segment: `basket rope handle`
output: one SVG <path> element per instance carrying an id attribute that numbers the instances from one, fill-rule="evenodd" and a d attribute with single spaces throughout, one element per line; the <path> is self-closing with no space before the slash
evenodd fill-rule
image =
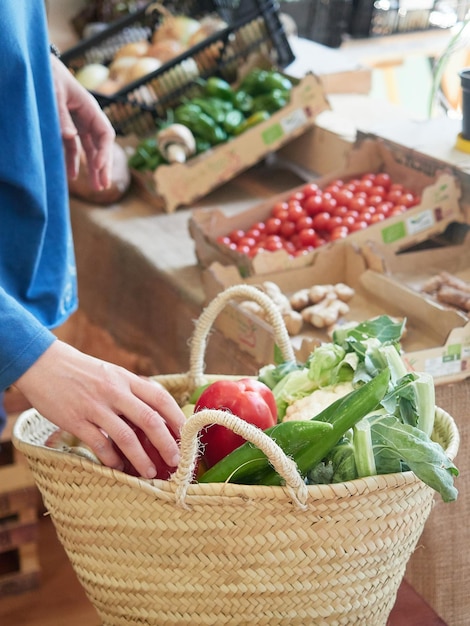
<path id="1" fill-rule="evenodd" d="M 218 424 L 226 427 L 258 447 L 268 458 L 273 467 L 285 481 L 285 486 L 295 505 L 304 511 L 307 507 L 306 503 L 308 494 L 307 486 L 299 473 L 295 462 L 285 454 L 278 444 L 259 428 L 226 411 L 213 409 L 205 409 L 194 414 L 185 423 L 181 431 L 181 439 L 180 446 L 181 458 L 177 469 L 170 479 L 176 486 L 175 493 L 177 505 L 187 509 L 186 495 L 193 478 L 197 458 L 199 454 L 199 431 L 206 426 L 212 424 Z"/>
<path id="2" fill-rule="evenodd" d="M 204 358 L 209 332 L 218 315 L 229 301 L 234 299 L 243 300 L 255 300 L 265 311 L 269 321 L 273 328 L 276 341 L 285 361 L 295 361 L 295 356 L 291 341 L 281 314 L 270 298 L 257 288 L 249 285 L 241 284 L 227 288 L 216 296 L 202 312 L 196 323 L 195 329 L 191 341 L 190 362 L 189 379 L 194 388 L 204 384 Z"/>

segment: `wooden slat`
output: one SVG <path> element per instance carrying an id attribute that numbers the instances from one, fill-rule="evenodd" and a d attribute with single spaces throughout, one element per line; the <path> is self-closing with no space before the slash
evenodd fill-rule
<path id="1" fill-rule="evenodd" d="M 21 510 L 16 513 L 0 517 L 0 555 L 5 552 L 9 551 L 26 543 L 36 542 L 38 537 L 38 515 L 36 507 L 30 507 Z"/>

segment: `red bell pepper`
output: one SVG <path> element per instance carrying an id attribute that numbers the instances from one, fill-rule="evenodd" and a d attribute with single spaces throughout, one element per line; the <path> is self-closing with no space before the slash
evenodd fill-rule
<path id="1" fill-rule="evenodd" d="M 245 378 L 238 380 L 220 380 L 211 384 L 203 391 L 195 405 L 194 413 L 206 409 L 213 409 L 226 410 L 263 430 L 275 425 L 277 421 L 277 407 L 272 391 L 263 383 L 255 379 Z M 202 430 L 200 439 L 203 446 L 203 458 L 207 467 L 212 467 L 216 463 L 245 442 L 244 438 L 225 427 L 217 424 L 213 424 Z"/>

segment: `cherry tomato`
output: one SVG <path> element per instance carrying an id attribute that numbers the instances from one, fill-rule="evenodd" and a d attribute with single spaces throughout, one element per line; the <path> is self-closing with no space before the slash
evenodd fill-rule
<path id="1" fill-rule="evenodd" d="M 380 172 L 376 174 L 375 179 L 375 184 L 384 187 L 387 191 L 390 187 L 391 183 L 391 178 L 389 174 L 384 172 Z"/>
<path id="2" fill-rule="evenodd" d="M 379 213 L 383 214 L 384 216 L 388 216 L 390 212 L 390 211 L 393 207 L 393 203 L 385 201 L 381 203 L 379 203 L 376 207 L 376 212 Z"/>
<path id="3" fill-rule="evenodd" d="M 331 231 L 330 236 L 330 240 L 333 241 L 340 239 L 344 239 L 349 233 L 349 229 L 341 225 L 336 227 Z"/>
<path id="4" fill-rule="evenodd" d="M 278 234 L 280 230 L 280 228 L 282 224 L 282 220 L 278 217 L 271 217 L 266 220 L 266 233 L 269 235 L 274 234 Z"/>
<path id="5" fill-rule="evenodd" d="M 266 240 L 261 244 L 264 249 L 270 251 L 275 251 L 279 250 L 283 248 L 283 240 L 279 237 L 275 235 L 266 238 Z"/>
<path id="6" fill-rule="evenodd" d="M 367 202 L 365 197 L 355 195 L 351 200 L 349 203 L 349 209 L 351 210 L 360 211 L 366 207 L 367 206 Z"/>
<path id="7" fill-rule="evenodd" d="M 359 184 L 360 180 L 361 179 L 355 178 L 353 179 L 352 179 L 345 184 L 345 189 L 349 189 L 349 190 L 353 191 L 353 194 L 357 189 L 357 185 Z"/>
<path id="8" fill-rule="evenodd" d="M 372 224 L 377 223 L 384 220 L 385 219 L 385 215 L 381 213 L 376 213 L 371 216 L 371 218 L 370 223 Z"/>
<path id="9" fill-rule="evenodd" d="M 300 203 L 305 199 L 305 195 L 304 195 L 303 191 L 297 191 L 289 196 L 288 201 L 288 202 L 292 202 L 294 201 Z"/>
<path id="10" fill-rule="evenodd" d="M 256 227 L 251 227 L 250 229 L 246 231 L 246 236 L 255 240 L 255 242 L 259 241 L 263 235 L 263 231 Z"/>
<path id="11" fill-rule="evenodd" d="M 323 198 L 323 205 L 324 211 L 327 211 L 331 213 L 336 207 L 338 203 L 337 202 L 335 198 L 331 196 L 331 197 L 324 195 Z"/>
<path id="12" fill-rule="evenodd" d="M 354 194 L 351 190 L 343 188 L 338 190 L 338 191 L 334 196 L 338 204 L 338 205 L 342 205 L 349 206 L 350 202 L 354 196 Z"/>
<path id="13" fill-rule="evenodd" d="M 325 229 L 331 216 L 330 213 L 326 212 L 322 212 L 320 213 L 319 213 L 313 217 L 313 227 L 318 231 L 326 230 Z"/>
<path id="14" fill-rule="evenodd" d="M 325 226 L 326 231 L 331 233 L 335 228 L 343 226 L 342 225 L 342 217 L 340 216 L 336 216 L 332 215 L 328 220 Z"/>
<path id="15" fill-rule="evenodd" d="M 266 223 L 263 221 L 259 221 L 261 222 L 256 222 L 256 223 L 252 225 L 251 229 L 256 229 L 260 231 L 260 232 L 264 232 L 266 228 Z"/>
<path id="16" fill-rule="evenodd" d="M 318 194 L 320 190 L 317 184 L 313 183 L 308 183 L 302 190 L 302 191 L 304 195 L 304 202 L 310 197 Z"/>
<path id="17" fill-rule="evenodd" d="M 245 231 L 241 229 L 237 229 L 229 233 L 229 237 L 232 242 L 237 243 L 238 243 L 241 238 L 245 236 Z"/>
<path id="18" fill-rule="evenodd" d="M 297 223 L 293 221 L 283 221 L 280 227 L 280 235 L 285 238 L 288 239 L 296 232 L 297 228 Z"/>
<path id="19" fill-rule="evenodd" d="M 290 221 L 294 221 L 295 222 L 300 218 L 306 215 L 306 211 L 303 209 L 301 205 L 297 203 L 294 203 L 289 206 L 287 219 Z"/>
<path id="20" fill-rule="evenodd" d="M 246 246 L 250 248 L 252 248 L 256 243 L 256 239 L 247 235 L 246 235 L 240 239 L 238 243 L 238 246 Z"/>
<path id="21" fill-rule="evenodd" d="M 321 195 L 312 195 L 306 199 L 303 205 L 305 210 L 308 215 L 313 216 L 323 211 L 324 210 L 323 205 L 323 199 Z"/>
<path id="22" fill-rule="evenodd" d="M 403 205 L 408 208 L 412 207 L 416 204 L 416 200 L 414 194 L 410 192 L 404 192 L 399 199 L 397 203 Z"/>
<path id="23" fill-rule="evenodd" d="M 370 188 L 369 193 L 368 191 L 369 196 L 379 196 L 383 198 L 386 194 L 387 193 L 385 187 L 375 184 Z"/>
<path id="24" fill-rule="evenodd" d="M 406 207 L 403 205 L 396 205 L 390 210 L 389 215 L 390 217 L 394 216 L 401 215 L 407 211 L 407 207 Z"/>
<path id="25" fill-rule="evenodd" d="M 273 393 L 264 383 L 250 378 L 245 378 L 238 380 L 218 380 L 208 386 L 202 393 L 195 406 L 194 412 L 196 413 L 206 408 L 225 410 L 264 430 L 277 424 L 277 407 Z M 208 468 L 212 466 L 246 441 L 226 427 L 217 424 L 213 424 L 201 431 L 200 439 L 204 450 L 203 458 Z"/>
<path id="26" fill-rule="evenodd" d="M 360 217 L 360 221 L 362 221 L 369 225 L 371 222 L 372 217 L 373 213 L 368 210 L 361 212 Z"/>
<path id="27" fill-rule="evenodd" d="M 284 248 L 288 254 L 292 256 L 294 255 L 296 251 L 296 247 L 292 241 L 285 241 L 283 245 Z"/>
<path id="28" fill-rule="evenodd" d="M 237 244 L 236 247 L 237 252 L 244 255 L 249 255 L 252 249 L 252 247 L 245 244 L 246 245 L 241 244 Z"/>
<path id="29" fill-rule="evenodd" d="M 295 224 L 297 232 L 298 231 L 300 231 L 304 229 L 313 227 L 313 218 L 308 215 L 304 215 L 299 218 Z"/>
<path id="30" fill-rule="evenodd" d="M 283 202 L 278 202 L 274 204 L 271 210 L 271 215 L 275 217 L 279 217 L 285 214 L 285 210 L 286 212 L 289 204 L 285 201 L 281 201 Z"/>
<path id="31" fill-rule="evenodd" d="M 372 179 L 368 178 L 362 178 L 356 187 L 357 191 L 361 191 L 369 194 L 369 190 L 373 187 L 374 184 Z"/>
<path id="32" fill-rule="evenodd" d="M 317 245 L 318 238 L 317 234 L 314 228 L 307 228 L 299 231 L 299 239 L 302 247 L 313 246 Z"/>
<path id="33" fill-rule="evenodd" d="M 336 216 L 340 216 L 343 217 L 347 214 L 349 210 L 347 206 L 343 205 L 342 205 L 335 207 L 332 214 Z"/>
<path id="34" fill-rule="evenodd" d="M 365 229 L 367 228 L 369 224 L 366 221 L 359 219 L 349 228 L 350 232 L 354 232 Z"/>
<path id="35" fill-rule="evenodd" d="M 347 215 L 346 215 L 342 217 L 341 227 L 342 226 L 346 227 L 349 230 L 355 224 L 356 220 L 353 216 Z"/>

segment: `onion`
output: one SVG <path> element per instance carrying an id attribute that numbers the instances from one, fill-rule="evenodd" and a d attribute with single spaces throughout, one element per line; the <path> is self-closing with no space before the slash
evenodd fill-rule
<path id="1" fill-rule="evenodd" d="M 146 55 L 149 47 L 149 42 L 145 40 L 139 40 L 141 41 L 132 42 L 125 44 L 121 47 L 117 51 L 114 56 L 114 59 L 117 59 L 121 57 L 140 57 Z"/>
<path id="2" fill-rule="evenodd" d="M 160 68 L 162 64 L 159 60 L 154 57 L 141 57 L 130 67 L 126 75 L 126 81 L 131 82 L 137 80 L 147 75 Z"/>
<path id="3" fill-rule="evenodd" d="M 117 92 L 124 85 L 120 80 L 109 78 L 99 85 L 94 89 L 99 93 L 105 95 L 111 95 Z"/>
<path id="4" fill-rule="evenodd" d="M 187 47 L 180 42 L 172 39 L 163 39 L 151 44 L 146 55 L 152 56 L 158 59 L 163 63 L 165 63 L 173 59 L 182 53 Z"/>
<path id="5" fill-rule="evenodd" d="M 206 39 L 211 35 L 227 27 L 228 25 L 225 21 L 218 17 L 210 16 L 206 16 L 200 20 L 199 24 L 199 28 L 191 35 L 188 41 L 188 46 L 191 47 L 202 41 Z"/>
<path id="6" fill-rule="evenodd" d="M 166 15 L 161 24 L 154 33 L 152 39 L 153 43 L 163 40 L 175 40 L 186 46 L 189 39 L 200 27 L 199 21 L 183 15 L 178 16 Z"/>
<path id="7" fill-rule="evenodd" d="M 127 75 L 131 67 L 137 62 L 138 58 L 134 56 L 123 56 L 118 58 L 112 62 L 109 68 L 110 72 L 110 78 L 123 81 L 127 80 Z"/>
<path id="8" fill-rule="evenodd" d="M 91 63 L 84 66 L 76 72 L 75 77 L 82 86 L 89 90 L 93 90 L 109 78 L 109 69 L 104 65 L 97 63 Z"/>

